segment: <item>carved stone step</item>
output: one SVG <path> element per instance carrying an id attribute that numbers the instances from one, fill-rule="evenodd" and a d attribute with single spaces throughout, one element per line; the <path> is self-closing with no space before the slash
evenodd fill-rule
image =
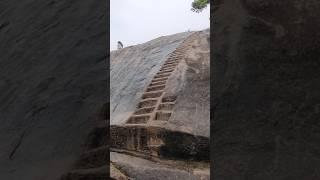
<path id="1" fill-rule="evenodd" d="M 148 123 L 146 122 L 150 119 L 150 115 L 134 115 L 132 116 L 131 116 L 127 122 L 129 124 L 143 124 Z"/>
<path id="2" fill-rule="evenodd" d="M 178 62 L 172 62 L 170 63 L 171 62 L 163 64 L 162 68 L 169 66 L 175 66 L 180 63 Z"/>
<path id="3" fill-rule="evenodd" d="M 175 70 L 173 69 L 170 70 L 160 71 L 155 75 L 161 75 L 169 73 L 171 73 Z"/>
<path id="4" fill-rule="evenodd" d="M 176 51 L 184 51 L 188 49 L 190 47 L 180 47 L 175 50 Z"/>
<path id="5" fill-rule="evenodd" d="M 178 55 L 172 55 L 168 57 L 171 58 L 179 58 L 179 59 L 183 58 L 183 57 L 182 53 L 180 56 L 180 54 Z"/>
<path id="6" fill-rule="evenodd" d="M 139 109 L 134 113 L 135 115 L 148 114 L 152 112 L 155 108 L 156 107 L 146 107 L 148 108 L 143 108 Z"/>
<path id="7" fill-rule="evenodd" d="M 157 101 L 156 97 L 155 99 L 147 99 L 142 101 L 138 103 L 137 108 L 141 108 L 152 107 L 155 105 L 156 105 Z"/>
<path id="8" fill-rule="evenodd" d="M 165 64 L 170 64 L 179 63 L 180 61 L 180 59 L 176 60 L 169 60 L 165 61 Z"/>
<path id="9" fill-rule="evenodd" d="M 168 68 L 176 68 L 176 66 L 180 63 L 178 62 L 174 63 L 167 63 L 162 66 L 163 69 Z"/>
<path id="10" fill-rule="evenodd" d="M 176 67 L 176 65 L 163 65 L 160 70 L 161 71 L 172 69 L 175 69 Z M 170 68 L 170 66 L 171 66 L 171 67 Z"/>
<path id="11" fill-rule="evenodd" d="M 174 71 L 175 69 L 173 67 L 172 69 L 166 70 L 160 70 L 157 74 L 157 75 L 160 74 L 170 73 Z"/>
<path id="12" fill-rule="evenodd" d="M 172 112 L 168 111 L 160 111 L 156 113 L 155 120 L 166 121 L 168 121 L 170 118 L 172 114 Z"/>
<path id="13" fill-rule="evenodd" d="M 186 52 L 187 48 L 183 49 L 177 49 L 173 52 L 175 53 L 182 54 L 185 52 Z"/>
<path id="14" fill-rule="evenodd" d="M 174 71 L 175 69 L 175 67 L 163 67 L 165 68 L 161 68 L 160 71 L 160 72 L 169 71 Z"/>
<path id="15" fill-rule="evenodd" d="M 163 69 L 172 68 L 176 68 L 177 64 L 170 64 L 168 65 L 163 65 L 162 67 Z"/>
<path id="16" fill-rule="evenodd" d="M 173 62 L 167 62 L 163 65 L 165 66 L 166 65 L 171 65 L 175 64 L 175 65 L 179 63 L 180 62 L 175 61 Z"/>
<path id="17" fill-rule="evenodd" d="M 165 85 L 167 81 L 159 81 L 157 82 L 152 83 L 148 86 L 156 86 L 161 85 Z"/>
<path id="18" fill-rule="evenodd" d="M 163 91 L 157 91 L 153 92 L 146 92 L 142 95 L 142 99 L 155 98 L 160 97 L 163 93 Z"/>
<path id="19" fill-rule="evenodd" d="M 168 57 L 168 59 L 164 62 L 173 61 L 180 61 L 181 59 L 181 57 L 173 57 L 172 56 Z"/>
<path id="20" fill-rule="evenodd" d="M 167 61 L 176 61 L 181 59 L 178 57 L 169 57 Z"/>
<path id="21" fill-rule="evenodd" d="M 165 89 L 165 85 L 160 85 L 156 86 L 150 86 L 147 88 L 147 92 L 156 91 L 162 90 Z"/>
<path id="22" fill-rule="evenodd" d="M 172 74 L 170 73 L 166 73 L 158 75 L 157 75 L 153 78 L 157 78 L 155 79 L 160 78 L 165 78 L 170 76 Z"/>
<path id="23" fill-rule="evenodd" d="M 164 77 L 166 78 L 156 78 L 152 80 L 152 83 L 161 81 L 165 81 L 168 80 L 168 77 Z"/>
<path id="24" fill-rule="evenodd" d="M 109 166 L 107 165 L 104 166 L 96 168 L 84 169 L 80 169 L 74 170 L 68 173 L 61 178 L 61 180 L 109 180 L 108 170 Z"/>
<path id="25" fill-rule="evenodd" d="M 181 57 L 170 57 L 164 62 L 177 62 L 181 60 Z"/>
<path id="26" fill-rule="evenodd" d="M 161 103 L 158 108 L 158 110 L 163 110 L 168 111 L 173 110 L 174 106 L 174 103 Z"/>

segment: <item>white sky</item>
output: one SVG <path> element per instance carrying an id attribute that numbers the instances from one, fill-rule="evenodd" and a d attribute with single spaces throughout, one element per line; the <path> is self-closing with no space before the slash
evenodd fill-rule
<path id="1" fill-rule="evenodd" d="M 200 13 L 191 12 L 191 4 L 194 0 L 110 0 L 110 49 L 113 50 L 117 49 L 117 41 L 121 41 L 123 43 L 124 47 L 143 43 L 161 36 L 174 34 L 187 31 L 202 30 L 210 27 L 209 19 L 210 15 L 209 6 Z"/>

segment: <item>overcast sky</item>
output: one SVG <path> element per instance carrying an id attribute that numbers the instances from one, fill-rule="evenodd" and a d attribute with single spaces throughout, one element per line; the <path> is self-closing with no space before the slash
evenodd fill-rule
<path id="1" fill-rule="evenodd" d="M 125 47 L 131 45 L 140 44 L 156 38 L 160 36 L 169 35 L 190 30 L 192 31 L 197 30 L 202 30 L 210 27 L 209 18 L 210 14 L 208 6 L 202 13 L 195 13 L 191 11 L 191 4 L 193 0 L 110 0 L 110 46 L 111 50 L 115 50 L 117 47 L 117 41 L 121 41 Z"/>

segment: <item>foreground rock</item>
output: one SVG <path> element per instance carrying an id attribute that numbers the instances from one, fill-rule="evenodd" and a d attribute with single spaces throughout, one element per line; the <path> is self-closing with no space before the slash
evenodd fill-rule
<path id="1" fill-rule="evenodd" d="M 320 70 L 319 52 L 320 44 L 320 5 L 320 1 L 286 0 L 279 1 L 269 0 L 223 0 L 212 3 L 217 7 L 213 13 L 212 42 L 213 57 L 212 76 L 214 103 L 214 120 L 212 130 L 212 135 L 215 139 L 212 145 L 212 156 L 214 164 L 214 180 L 231 179 L 255 179 L 259 180 L 282 179 L 319 179 L 320 155 L 320 133 L 319 115 Z"/>
<path id="2" fill-rule="evenodd" d="M 111 152 L 111 162 L 117 166 L 126 176 L 141 180 L 151 180 L 149 179 L 158 180 L 164 180 L 162 179 L 171 180 L 176 180 L 180 179 L 191 180 L 209 180 L 210 178 L 209 163 L 182 162 L 170 161 L 166 162 L 153 160 L 153 161 L 137 157 Z M 125 178 L 123 174 L 121 178 Z M 111 175 L 113 175 L 112 172 L 111 170 Z"/>

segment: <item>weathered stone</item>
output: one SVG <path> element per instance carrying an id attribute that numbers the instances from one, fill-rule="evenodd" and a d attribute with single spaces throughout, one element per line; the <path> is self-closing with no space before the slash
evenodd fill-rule
<path id="1" fill-rule="evenodd" d="M 193 159 L 196 160 L 209 160 L 209 143 L 210 143 L 208 138 L 185 133 L 184 132 L 174 131 L 159 127 L 137 126 L 112 126 L 110 129 L 111 136 L 110 138 L 111 140 L 110 145 L 112 148 L 123 149 L 142 152 L 148 155 L 154 155 L 165 158 Z M 157 150 L 153 149 L 154 145 L 159 145 Z"/>
<path id="2" fill-rule="evenodd" d="M 174 35 L 161 37 L 143 44 L 124 48 L 116 51 L 112 51 L 110 55 L 110 113 L 110 124 L 115 125 L 124 124 L 134 111 L 140 99 L 145 88 L 160 68 L 162 64 L 166 60 L 166 56 L 174 50 L 190 33 L 182 33 Z"/>
<path id="3" fill-rule="evenodd" d="M 154 106 L 156 102 L 153 98 L 157 98 L 163 95 L 163 99 L 164 103 L 170 102 L 169 98 L 175 97 L 176 101 L 175 105 L 172 110 L 174 114 L 166 116 L 163 112 L 161 116 L 169 121 L 164 125 L 166 129 L 183 131 L 192 134 L 202 136 L 209 137 L 209 101 L 210 97 L 209 84 L 210 75 L 209 60 L 209 30 L 198 32 L 189 39 L 190 33 L 184 33 L 160 38 L 141 45 L 125 48 L 111 53 L 111 125 L 120 125 L 125 123 L 133 113 L 138 113 L 135 108 L 145 108 Z M 149 117 L 139 114 L 129 120 L 129 123 L 146 123 Z M 183 40 L 188 40 L 187 45 L 183 45 L 173 52 Z M 180 61 L 170 59 L 178 55 L 183 49 L 183 54 L 179 55 Z M 130 67 L 130 71 L 125 69 Z M 141 49 L 147 49 L 142 52 Z M 170 55 L 171 52 L 175 53 Z"/>
<path id="4" fill-rule="evenodd" d="M 172 180 L 184 179 L 189 180 L 210 180 L 209 169 L 208 164 L 198 164 L 191 162 L 170 162 L 163 163 L 165 162 L 159 162 L 143 159 L 138 157 L 130 156 L 118 153 L 111 152 L 110 158 L 112 163 L 116 165 L 125 175 L 134 179 L 145 180 L 161 180 L 165 179 Z"/>
<path id="5" fill-rule="evenodd" d="M 110 175 L 111 179 L 120 180 L 129 180 L 129 178 L 125 175 L 111 163 L 110 164 Z"/>
<path id="6" fill-rule="evenodd" d="M 115 122 L 111 123 L 110 132 L 110 146 L 112 151 L 130 154 L 128 157 L 139 156 L 145 158 L 178 159 L 187 161 L 209 161 L 209 74 L 210 70 L 209 65 L 209 30 L 205 31 L 179 34 L 157 39 L 160 43 L 155 47 L 165 49 L 170 43 L 167 39 L 179 39 L 177 45 L 169 51 L 164 51 L 165 55 L 163 61 L 157 57 L 159 59 L 141 59 L 141 56 L 150 56 L 150 50 L 152 53 L 155 40 L 149 42 L 145 44 L 132 47 L 124 48 L 123 50 L 112 52 L 111 61 L 111 85 L 113 88 L 111 92 L 111 111 L 111 118 Z M 140 179 L 200 179 L 209 179 L 208 174 L 203 175 L 203 170 L 197 170 L 197 175 L 171 168 L 175 168 L 175 166 L 162 168 L 163 164 L 161 163 L 154 167 L 148 167 L 137 164 L 134 166 L 124 157 L 124 161 L 115 163 L 129 177 Z M 135 64 L 145 64 L 150 67 L 152 62 L 155 69 L 145 69 Z M 147 45 L 151 48 L 144 52 L 134 50 Z M 132 83 L 140 78 L 143 78 L 142 84 Z M 129 68 L 128 62 L 131 68 L 127 71 L 123 71 L 122 68 Z M 137 60 L 132 58 L 137 56 Z M 141 159 L 140 161 L 148 161 Z M 209 171 L 208 167 L 205 171 Z"/>
<path id="7" fill-rule="evenodd" d="M 212 78 L 213 104 L 214 115 L 211 130 L 214 140 L 212 146 L 212 157 L 214 165 L 213 174 L 215 180 L 226 179 L 256 179 L 260 180 L 279 179 L 319 179 L 320 152 L 319 117 L 318 105 L 320 98 L 319 70 L 320 66 L 319 56 L 320 40 L 320 14 L 320 1 L 286 0 L 277 1 L 271 0 L 222 0 L 212 3 L 217 7 L 213 13 L 212 34 L 211 38 L 213 54 Z"/>

